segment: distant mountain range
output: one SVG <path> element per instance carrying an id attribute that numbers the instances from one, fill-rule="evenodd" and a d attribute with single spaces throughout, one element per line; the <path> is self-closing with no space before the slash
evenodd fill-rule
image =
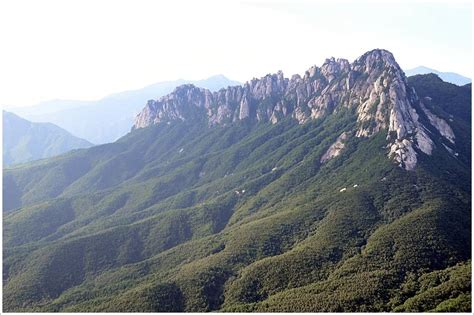
<path id="1" fill-rule="evenodd" d="M 415 68 L 406 70 L 405 71 L 406 76 L 411 76 L 419 74 L 426 74 L 433 73 L 439 76 L 443 81 L 455 84 L 459 86 L 465 85 L 466 84 L 471 83 L 471 79 L 469 78 L 453 72 L 441 72 L 427 67 L 421 66 Z"/>
<path id="2" fill-rule="evenodd" d="M 56 100 L 44 102 L 34 106 L 21 108 L 14 108 L 8 109 L 20 116 L 35 122 L 51 122 L 63 128 L 75 136 L 86 139 L 95 144 L 113 142 L 130 131 L 135 115 L 138 114 L 148 100 L 155 99 L 173 91 L 177 86 L 190 83 L 214 91 L 232 85 L 237 85 L 241 83 L 227 79 L 224 75 L 216 75 L 207 79 L 195 81 L 185 80 L 168 81 L 156 83 L 140 89 L 127 91 L 110 95 L 98 101 Z"/>
<path id="3" fill-rule="evenodd" d="M 285 76 L 280 72 L 214 92 L 191 85 L 179 86 L 166 96 L 147 102 L 135 121 L 133 131 L 116 141 L 3 171 L 3 308 L 8 312 L 217 312 L 471 312 L 471 88 L 444 82 L 433 74 L 406 77 L 390 51 L 375 49 L 352 61 L 328 58 L 321 67 L 311 67 L 302 75 Z"/>
<path id="4" fill-rule="evenodd" d="M 63 129 L 51 123 L 34 123 L 21 118 L 12 113 L 3 111 L 3 165 L 6 166 L 13 164 L 22 163 L 35 160 L 54 156 L 78 148 L 86 148 L 92 146 L 91 142 L 75 137 Z"/>

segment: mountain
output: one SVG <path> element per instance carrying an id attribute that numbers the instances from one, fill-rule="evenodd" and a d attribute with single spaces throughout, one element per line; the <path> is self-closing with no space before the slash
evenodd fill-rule
<path id="1" fill-rule="evenodd" d="M 450 84 L 428 75 L 407 79 L 390 52 L 378 49 L 370 51 L 351 63 L 343 59 L 329 59 L 320 67 L 311 67 L 303 77 L 285 78 L 281 72 L 215 92 L 188 85 L 178 87 L 170 94 L 148 103 L 137 117 L 133 131 L 117 141 L 4 171 L 4 269 L 4 311 L 123 312 L 194 311 L 301 311 L 419 312 L 424 311 L 471 311 L 471 125 L 466 116 L 470 113 L 471 89 Z"/>
<path id="2" fill-rule="evenodd" d="M 423 102 L 419 102 L 419 111 L 430 118 L 430 124 L 426 125 L 421 122 L 413 104 L 418 101 L 416 93 L 407 86 L 406 79 L 391 53 L 382 50 L 366 53 L 352 64 L 344 59 L 327 59 L 321 68 L 313 67 L 307 71 L 303 77 L 296 75 L 290 79 L 284 78 L 282 72 L 266 76 L 260 80 L 255 79 L 242 86 L 231 87 L 212 93 L 207 90 L 189 85 L 180 86 L 172 93 L 156 101 L 150 100 L 143 111 L 137 116 L 134 128 L 146 127 L 152 124 L 179 120 L 183 121 L 188 120 L 204 121 L 210 126 L 217 124 L 228 124 L 239 120 L 248 119 L 252 121 L 276 123 L 286 117 L 291 117 L 301 124 L 324 116 L 331 112 L 346 108 L 357 107 L 357 127 L 355 131 L 355 137 L 369 137 L 384 129 L 388 129 L 389 153 L 400 165 L 407 169 L 413 169 L 417 161 L 416 153 L 413 148 L 416 147 L 426 154 L 430 156 L 434 146 L 428 126 L 434 127 L 450 144 L 454 144 L 455 137 L 451 128 L 445 121 L 432 113 L 424 106 Z"/>
<path id="3" fill-rule="evenodd" d="M 224 75 L 217 75 L 207 79 L 197 81 L 181 80 L 162 82 L 156 83 L 137 90 L 127 91 L 110 95 L 100 100 L 96 101 L 56 100 L 41 103 L 35 106 L 23 108 L 15 108 L 9 109 L 23 117 L 36 122 L 51 122 L 65 129 L 75 135 L 97 144 L 112 142 L 129 132 L 133 121 L 133 117 L 142 109 L 143 105 L 147 100 L 156 98 L 169 93 L 177 86 L 187 83 L 191 83 L 212 90 L 217 90 L 232 85 L 237 85 L 241 83 L 227 79 Z"/>
<path id="4" fill-rule="evenodd" d="M 3 111 L 3 165 L 6 166 L 45 158 L 55 156 L 74 149 L 87 148 L 93 146 L 88 141 L 75 137 L 66 131 L 55 125 L 50 123 L 33 123 L 17 116 L 15 114 Z"/>
<path id="5" fill-rule="evenodd" d="M 422 66 L 420 66 L 415 68 L 411 69 L 405 71 L 406 76 L 411 76 L 421 74 L 427 74 L 431 73 L 435 74 L 440 77 L 443 81 L 458 85 L 459 86 L 465 85 L 471 83 L 471 79 L 463 76 L 459 74 L 451 72 L 442 72 Z"/>

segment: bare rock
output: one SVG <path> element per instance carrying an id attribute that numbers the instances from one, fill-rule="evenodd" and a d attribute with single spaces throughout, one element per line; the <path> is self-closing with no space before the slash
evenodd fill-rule
<path id="1" fill-rule="evenodd" d="M 405 139 L 401 140 L 401 141 L 397 139 L 390 147 L 389 157 L 394 159 L 398 164 L 401 167 L 407 170 L 414 170 L 417 162 L 417 158 L 415 150 L 413 148 L 413 143 Z"/>
<path id="2" fill-rule="evenodd" d="M 452 129 L 446 121 L 432 113 L 422 102 L 420 102 L 420 106 L 428 118 L 430 122 L 430 124 L 436 128 L 442 136 L 454 144 L 455 142 L 455 137 L 454 133 Z"/>
<path id="3" fill-rule="evenodd" d="M 319 162 L 324 163 L 333 158 L 340 155 L 345 146 L 344 142 L 347 138 L 349 133 L 345 132 L 339 136 L 336 140 L 328 149 L 321 158 Z"/>

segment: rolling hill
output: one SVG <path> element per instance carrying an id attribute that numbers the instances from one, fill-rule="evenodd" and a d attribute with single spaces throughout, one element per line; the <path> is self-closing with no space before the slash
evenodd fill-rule
<path id="1" fill-rule="evenodd" d="M 75 149 L 92 147 L 91 143 L 85 140 L 75 137 L 63 129 L 51 123 L 33 123 L 8 112 L 3 111 L 3 165 L 6 166 L 51 157 Z"/>
<path id="2" fill-rule="evenodd" d="M 420 66 L 415 68 L 406 70 L 405 73 L 407 76 L 411 76 L 423 74 L 429 74 L 431 73 L 436 75 L 440 77 L 443 81 L 461 86 L 471 83 L 471 79 L 469 78 L 453 72 L 441 72 L 437 70 L 429 68 L 422 66 Z"/>

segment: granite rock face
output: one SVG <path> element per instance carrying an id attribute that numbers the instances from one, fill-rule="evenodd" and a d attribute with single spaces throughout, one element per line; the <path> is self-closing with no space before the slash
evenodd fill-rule
<path id="1" fill-rule="evenodd" d="M 324 163 L 331 159 L 340 155 L 345 146 L 344 140 L 345 141 L 348 137 L 348 133 L 344 132 L 336 139 L 336 141 L 332 144 L 321 158 L 319 162 Z"/>
<path id="2" fill-rule="evenodd" d="M 193 120 L 206 121 L 209 126 L 218 125 L 227 125 L 233 122 L 246 119 L 257 122 L 270 122 L 274 124 L 287 117 L 294 119 L 300 124 L 324 117 L 345 107 L 355 108 L 357 124 L 353 134 L 357 137 L 370 137 L 379 132 L 387 132 L 387 155 L 402 167 L 408 170 L 413 170 L 417 162 L 417 154 L 431 154 L 434 147 L 429 131 L 420 121 L 416 108 L 420 108 L 443 137 L 454 143 L 454 135 L 448 123 L 430 112 L 423 104 L 413 89 L 408 86 L 406 77 L 391 53 L 385 50 L 377 49 L 366 53 L 351 63 L 347 60 L 331 58 L 326 60 L 321 67 L 312 66 L 302 76 L 296 75 L 286 79 L 281 71 L 275 74 L 269 74 L 259 79 L 253 79 L 241 86 L 234 86 L 212 93 L 208 90 L 189 85 L 180 86 L 172 93 L 157 100 L 150 100 L 135 120 L 134 129 L 165 122 Z M 339 152 L 343 147 L 343 139 L 339 139 L 332 151 Z M 329 154 L 321 162 L 335 155 Z"/>

